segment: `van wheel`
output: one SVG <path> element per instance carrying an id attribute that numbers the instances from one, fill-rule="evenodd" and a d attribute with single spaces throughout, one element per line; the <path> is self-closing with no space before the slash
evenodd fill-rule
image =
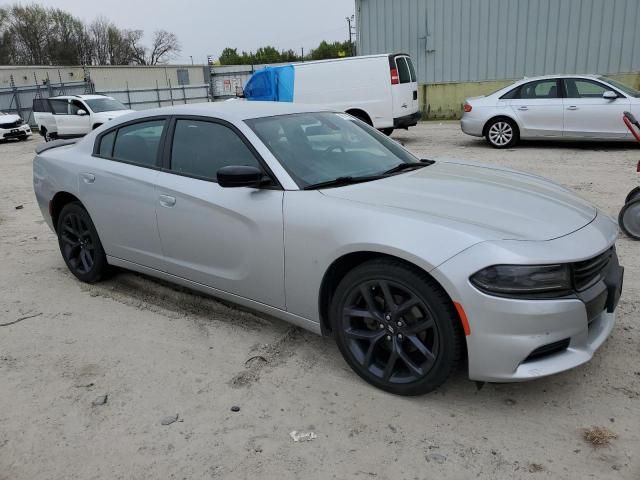
<path id="1" fill-rule="evenodd" d="M 380 130 L 381 132 L 390 137 L 394 130 L 394 128 L 385 128 Z"/>
<path id="2" fill-rule="evenodd" d="M 41 133 L 44 138 L 45 142 L 50 142 L 52 139 L 49 133 L 46 128 L 42 128 L 41 131 Z"/>
<path id="3" fill-rule="evenodd" d="M 511 119 L 502 117 L 490 120 L 486 127 L 485 134 L 486 140 L 492 147 L 500 149 L 513 147 L 519 141 L 519 134 L 517 126 Z"/>
<path id="4" fill-rule="evenodd" d="M 370 126 L 373 126 L 373 123 L 369 117 L 364 111 L 358 110 L 351 110 L 346 112 L 347 113 L 367 124 Z"/>

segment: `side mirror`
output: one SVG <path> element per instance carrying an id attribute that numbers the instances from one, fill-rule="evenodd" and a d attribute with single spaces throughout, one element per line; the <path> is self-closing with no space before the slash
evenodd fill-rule
<path id="1" fill-rule="evenodd" d="M 248 187 L 257 188 L 263 183 L 264 173 L 258 168 L 250 166 L 227 166 L 217 170 L 217 177 L 218 183 L 221 187 L 226 188 Z"/>
<path id="2" fill-rule="evenodd" d="M 86 116 L 87 114 L 87 112 L 83 109 L 79 109 L 78 111 L 77 109 L 76 115 L 81 116 Z"/>
<path id="3" fill-rule="evenodd" d="M 245 98 L 244 91 L 243 87 L 239 86 L 237 86 L 236 89 L 236 97 L 241 98 Z"/>
<path id="4" fill-rule="evenodd" d="M 615 92 L 611 91 L 605 91 L 602 96 L 603 96 L 604 99 L 610 100 L 614 100 L 618 98 L 618 96 Z"/>

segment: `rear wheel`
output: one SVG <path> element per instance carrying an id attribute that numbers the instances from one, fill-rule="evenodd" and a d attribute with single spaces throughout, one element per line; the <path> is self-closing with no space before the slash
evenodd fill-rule
<path id="1" fill-rule="evenodd" d="M 637 199 L 625 204 L 625 205 L 620 212 L 619 217 L 619 224 L 624 233 L 633 239 L 640 240 L 640 198 Z"/>
<path id="2" fill-rule="evenodd" d="M 106 256 L 94 225 L 88 213 L 79 202 L 73 202 L 66 205 L 62 210 L 58 218 L 57 231 L 60 249 L 64 260 L 69 269 L 79 280 L 89 283 L 94 283 L 98 281 L 106 274 L 108 267 Z"/>
<path id="3" fill-rule="evenodd" d="M 333 297 L 331 308 L 331 321 L 337 344 L 346 361 L 357 374 L 372 385 L 392 393 L 403 395 L 417 395 L 431 392 L 445 381 L 458 363 L 462 352 L 460 325 L 452 303 L 444 291 L 427 275 L 398 261 L 385 259 L 367 262 L 348 273 L 339 284 Z"/>
<path id="4" fill-rule="evenodd" d="M 640 199 L 640 187 L 637 187 L 630 191 L 625 200 L 625 204 Z"/>
<path id="5" fill-rule="evenodd" d="M 513 121 L 507 118 L 496 118 L 489 122 L 486 128 L 486 141 L 493 147 L 499 149 L 513 147 L 518 142 L 519 138 L 517 126 Z"/>

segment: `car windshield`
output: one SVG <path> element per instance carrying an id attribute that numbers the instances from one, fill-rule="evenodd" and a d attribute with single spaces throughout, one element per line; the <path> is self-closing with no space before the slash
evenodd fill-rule
<path id="1" fill-rule="evenodd" d="M 608 77 L 599 77 L 599 79 L 603 81 L 608 83 L 631 97 L 640 98 L 640 91 L 637 90 L 629 86 L 612 79 Z"/>
<path id="2" fill-rule="evenodd" d="M 112 98 L 108 98 L 104 98 L 85 100 L 87 104 L 93 112 L 97 113 L 122 110 L 128 110 L 123 104 L 116 100 Z"/>
<path id="3" fill-rule="evenodd" d="M 370 177 L 374 179 L 403 164 L 420 164 L 419 160 L 395 142 L 373 128 L 347 114 L 324 112 L 293 114 L 247 120 L 246 122 L 279 161 L 301 188 L 345 178 L 356 179 Z"/>

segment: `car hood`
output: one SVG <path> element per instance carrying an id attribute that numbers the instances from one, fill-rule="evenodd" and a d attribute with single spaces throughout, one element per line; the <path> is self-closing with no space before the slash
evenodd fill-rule
<path id="1" fill-rule="evenodd" d="M 597 214 L 597 209 L 586 201 L 558 184 L 534 175 L 493 166 L 452 161 L 438 161 L 433 165 L 414 171 L 375 181 L 338 188 L 321 190 L 327 196 L 379 206 L 401 209 L 476 227 L 484 231 L 489 230 L 494 239 L 527 240 L 549 240 L 569 234 L 592 222 Z"/>
<path id="2" fill-rule="evenodd" d="M 21 117 L 17 115 L 11 114 L 8 114 L 4 115 L 0 115 L 0 123 L 12 123 L 21 120 Z"/>
<path id="3" fill-rule="evenodd" d="M 110 111 L 95 113 L 94 116 L 96 117 L 105 118 L 106 121 L 128 114 L 132 113 L 135 111 L 133 110 L 118 110 L 116 111 Z"/>

